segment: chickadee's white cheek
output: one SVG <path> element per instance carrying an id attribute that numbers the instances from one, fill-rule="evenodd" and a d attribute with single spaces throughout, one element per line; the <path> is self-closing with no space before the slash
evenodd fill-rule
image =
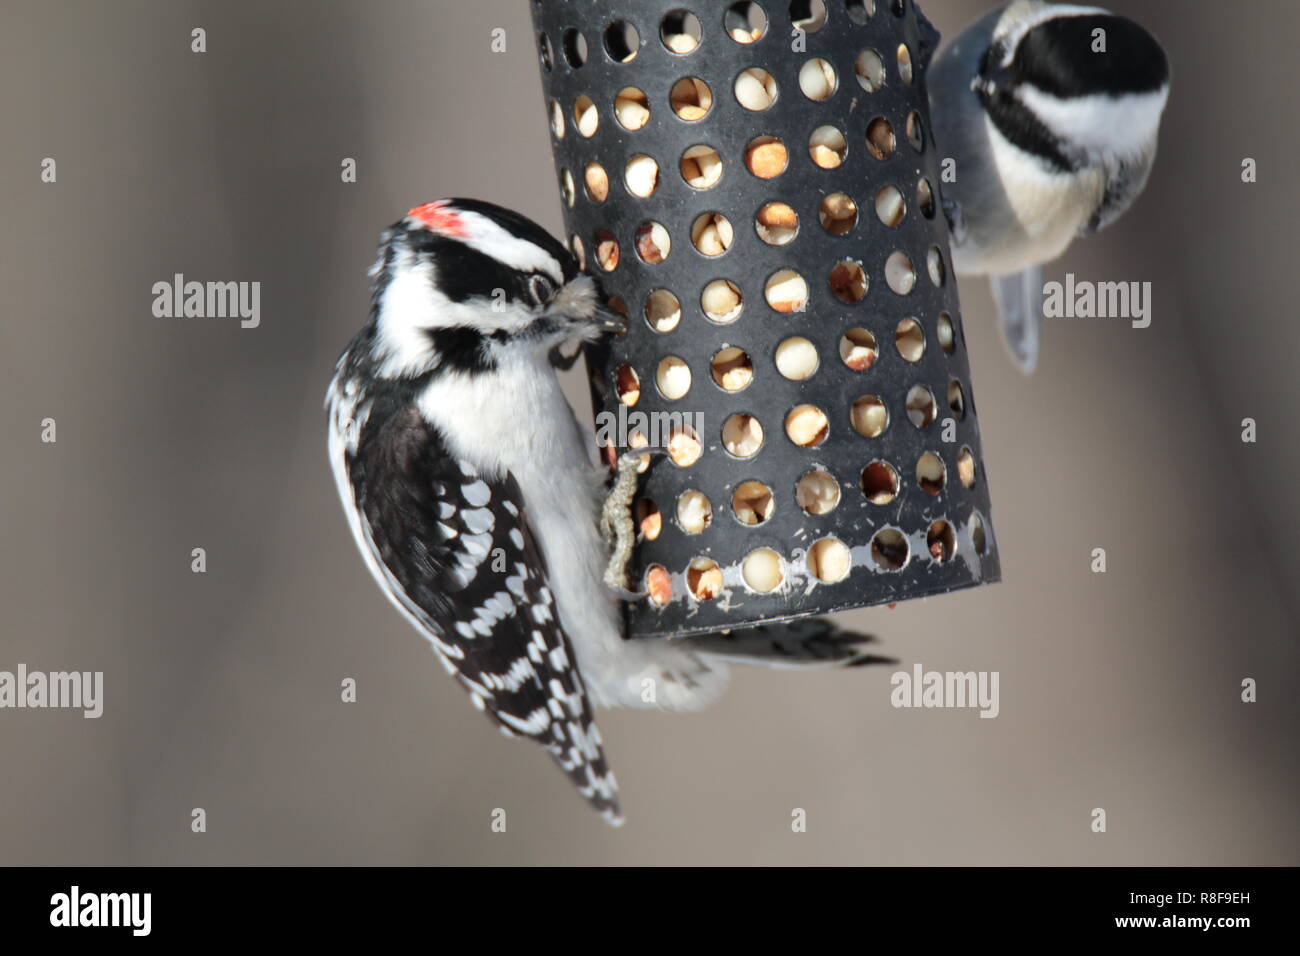
<path id="1" fill-rule="evenodd" d="M 1142 155 L 1153 147 L 1167 96 L 1167 89 L 1144 94 L 1132 94 L 1115 97 L 1100 95 L 1062 99 L 1044 92 L 1030 85 L 1024 85 L 1017 93 L 1018 98 L 1051 130 L 1070 147 L 1099 155 L 1125 157 Z"/>

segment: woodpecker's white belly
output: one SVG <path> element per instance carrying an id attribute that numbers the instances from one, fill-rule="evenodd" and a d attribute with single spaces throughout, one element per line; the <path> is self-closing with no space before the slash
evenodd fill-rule
<path id="1" fill-rule="evenodd" d="M 661 641 L 624 641 L 617 598 L 601 580 L 608 551 L 600 537 L 597 522 L 603 475 L 591 459 L 591 451 L 544 353 L 503 359 L 497 371 L 437 377 L 420 396 L 420 410 L 427 420 L 439 425 L 452 453 L 486 474 L 512 473 L 521 489 L 529 522 L 547 563 L 548 581 L 593 704 L 692 709 L 706 705 L 725 688 L 726 668 L 674 648 Z M 647 696 L 645 680 L 653 681 L 652 693 Z"/>

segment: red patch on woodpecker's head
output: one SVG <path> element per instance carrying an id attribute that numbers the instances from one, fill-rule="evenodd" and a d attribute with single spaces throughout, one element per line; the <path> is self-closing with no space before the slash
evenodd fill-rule
<path id="1" fill-rule="evenodd" d="M 438 200 L 414 207 L 408 211 L 406 216 L 434 232 L 449 236 L 462 238 L 466 236 L 466 227 L 458 212 L 449 206 L 445 200 Z"/>

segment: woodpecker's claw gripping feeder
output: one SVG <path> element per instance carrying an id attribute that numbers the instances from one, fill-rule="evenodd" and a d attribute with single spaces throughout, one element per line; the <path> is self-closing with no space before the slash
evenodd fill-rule
<path id="1" fill-rule="evenodd" d="M 649 597 L 627 605 L 627 634 L 636 638 L 699 633 L 926 596 L 997 580 L 1000 574 L 965 346 L 940 194 L 940 157 L 930 140 L 925 74 L 939 36 L 910 0 L 761 0 L 535 0 L 532 9 L 569 245 L 629 321 L 628 335 L 587 349 L 598 432 L 620 451 L 643 444 L 670 448 L 643 476 L 635 510 L 638 532 L 629 579 Z"/>

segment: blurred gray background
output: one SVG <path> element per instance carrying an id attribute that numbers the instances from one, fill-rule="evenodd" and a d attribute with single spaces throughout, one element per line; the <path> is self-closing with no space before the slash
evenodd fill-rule
<path id="1" fill-rule="evenodd" d="M 984 282 L 963 282 L 961 293 L 1005 580 L 1000 585 L 844 617 L 877 634 L 906 667 L 1001 672 L 1001 716 L 891 708 L 888 669 L 803 675 L 738 668 L 724 701 L 701 715 L 605 712 L 601 723 L 630 822 L 614 832 L 588 810 L 540 749 L 504 739 L 476 712 L 370 580 L 347 532 L 326 462 L 321 401 L 335 358 L 364 318 L 376 235 L 414 203 L 450 194 L 491 198 L 558 230 L 561 220 L 525 2 L 239 2 L 7 0 L 0 15 L 2 282 L 0 668 L 105 670 L 106 715 L 96 722 L 67 711 L 0 710 L 0 863 L 1284 864 L 1298 862 L 1297 638 L 1300 603 L 1295 288 L 1295 5 L 1114 1 L 1166 44 L 1176 76 L 1148 192 L 1116 227 L 1073 248 L 1048 276 L 1153 281 L 1155 322 L 1143 332 L 1104 320 L 1050 321 L 1038 374 L 1022 378 L 1003 355 Z M 151 285 L 178 272 L 199 280 L 261 280 L 263 323 L 153 318 Z M 930 0 L 923 8 L 948 37 L 988 5 Z M 341 158 L 357 158 L 359 182 L 340 183 Z M 1092 548 L 1107 548 L 1109 573 L 1089 572 Z M 1108 833 L 1089 832 L 1091 808 L 1107 808 Z M 1239 702 L 1243 677 L 1259 681 L 1259 703 Z M 506 28 L 508 52 L 489 53 L 490 29 Z M 1259 183 L 1240 183 L 1244 156 L 1258 160 Z M 58 420 L 58 444 L 39 442 L 44 417 Z M 1258 444 L 1239 441 L 1245 416 L 1259 421 Z M 207 548 L 208 573 L 190 573 L 193 547 Z M 193 27 L 207 29 L 208 53 L 189 52 Z M 208 833 L 190 832 L 191 808 L 206 808 Z M 40 183 L 40 161 L 57 159 L 58 183 Z M 490 832 L 492 808 L 508 810 L 508 833 Z M 807 810 L 808 833 L 791 833 L 791 808 Z M 358 680 L 358 703 L 339 701 L 344 677 Z"/>

